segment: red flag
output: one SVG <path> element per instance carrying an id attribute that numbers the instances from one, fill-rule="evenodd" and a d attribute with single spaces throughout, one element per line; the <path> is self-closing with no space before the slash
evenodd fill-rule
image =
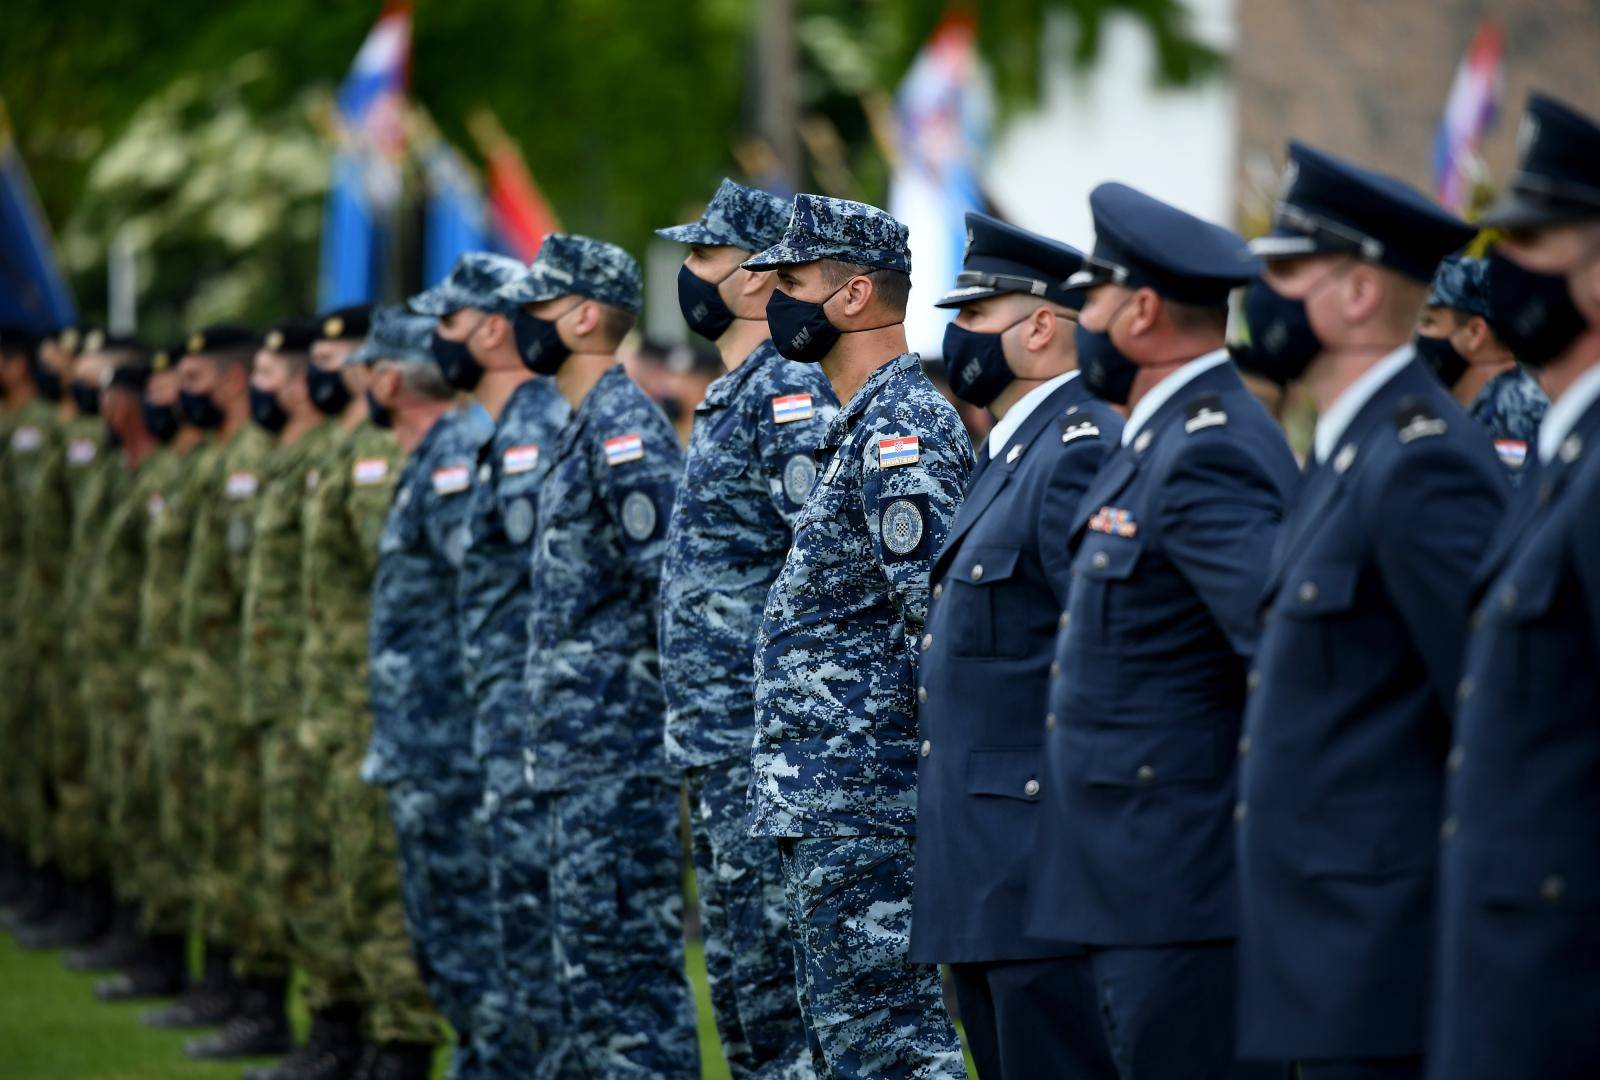
<path id="1" fill-rule="evenodd" d="M 546 234 L 560 230 L 559 219 L 533 178 L 516 143 L 509 137 L 491 112 L 482 109 L 469 120 L 469 127 L 485 158 L 492 229 L 497 247 L 525 262 L 532 262 Z"/>

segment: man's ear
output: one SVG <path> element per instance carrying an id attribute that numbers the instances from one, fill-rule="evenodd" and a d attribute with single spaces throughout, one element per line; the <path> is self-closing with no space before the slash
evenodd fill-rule
<path id="1" fill-rule="evenodd" d="M 1345 278 L 1343 297 L 1346 318 L 1353 324 L 1367 321 L 1382 311 L 1384 304 L 1384 284 L 1382 276 L 1375 268 L 1363 262 L 1358 262 Z"/>
<path id="2" fill-rule="evenodd" d="M 1028 319 L 1024 337 L 1024 346 L 1030 351 L 1041 351 L 1054 341 L 1062 325 L 1057 313 L 1048 307 L 1041 305 L 1034 310 Z"/>
<path id="3" fill-rule="evenodd" d="M 1478 315 L 1471 315 L 1462 328 L 1465 333 L 1468 352 L 1474 354 L 1480 352 L 1488 342 L 1491 331 L 1485 319 Z"/>
<path id="4" fill-rule="evenodd" d="M 571 323 L 573 333 L 577 336 L 584 337 L 590 335 L 598 328 L 601 317 L 600 305 L 593 300 L 585 298 L 577 308 Z"/>

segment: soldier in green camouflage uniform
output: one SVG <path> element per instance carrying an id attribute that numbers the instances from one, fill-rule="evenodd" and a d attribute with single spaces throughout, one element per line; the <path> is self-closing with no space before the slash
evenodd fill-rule
<path id="1" fill-rule="evenodd" d="M 433 1047 L 441 1040 L 441 1022 L 418 972 L 404 925 L 395 837 L 383 792 L 361 782 L 360 767 L 371 732 L 367 661 L 370 594 L 382 532 L 402 454 L 386 426 L 388 417 L 380 408 L 347 432 L 307 501 L 304 525 L 305 557 L 303 565 L 305 635 L 302 658 L 303 705 L 300 746 L 321 764 L 322 774 L 308 789 L 320 805 L 302 811 L 331 825 L 331 867 L 336 904 L 301 910 L 301 928 L 322 958 L 343 948 L 353 958 L 367 1010 L 363 1026 L 373 1064 L 385 1076 L 408 1077 L 419 1060 L 424 1078 Z M 346 357 L 342 368 L 365 393 L 364 364 L 393 352 L 380 319 L 363 347 Z"/>
<path id="2" fill-rule="evenodd" d="M 254 908 L 245 895 L 244 869 L 255 854 L 258 815 L 247 801 L 242 777 L 256 777 L 258 765 L 241 733 L 240 699 L 241 605 L 259 490 L 274 440 L 259 424 L 246 423 L 249 410 L 248 364 L 260 338 L 238 327 L 212 327 L 191 336 L 180 369 L 183 405 L 194 424 L 218 428 L 219 453 L 197 496 L 194 525 L 182 587 L 183 688 L 179 706 L 184 726 L 200 734 L 204 780 L 200 793 L 206 833 L 198 881 L 207 938 L 236 946 L 235 968 L 242 982 L 237 1011 L 220 1032 L 192 1040 L 184 1049 L 191 1057 L 224 1058 L 283 1052 L 290 1043 L 284 1001 L 287 985 L 287 962 L 262 947 L 263 934 L 253 921 Z"/>

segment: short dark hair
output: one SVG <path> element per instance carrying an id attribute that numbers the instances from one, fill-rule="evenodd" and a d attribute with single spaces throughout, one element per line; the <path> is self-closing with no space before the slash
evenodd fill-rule
<path id="1" fill-rule="evenodd" d="M 599 330 L 612 347 L 620 345 L 637 323 L 637 316 L 623 309 L 602 302 L 596 301 L 600 309 Z"/>
<path id="2" fill-rule="evenodd" d="M 872 276 L 874 281 L 874 295 L 877 301 L 895 313 L 903 316 L 907 309 L 911 285 L 910 276 L 902 271 L 850 263 L 833 259 L 819 260 L 823 276 L 827 285 L 836 288 L 855 276 Z"/>
<path id="3" fill-rule="evenodd" d="M 1228 314 L 1227 307 L 1204 306 L 1177 302 L 1162 296 L 1162 303 L 1174 328 L 1185 333 L 1196 334 L 1226 334 Z"/>

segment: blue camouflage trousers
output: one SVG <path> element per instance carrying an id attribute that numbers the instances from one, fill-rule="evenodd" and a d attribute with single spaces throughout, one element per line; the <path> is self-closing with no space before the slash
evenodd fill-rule
<path id="1" fill-rule="evenodd" d="M 556 971 L 565 1021 L 564 1055 L 546 1055 L 538 1077 L 570 1076 L 610 1080 L 696 1080 L 700 1075 L 694 1007 L 684 967 L 682 928 L 682 857 L 678 827 L 678 784 L 658 778 L 642 777 L 600 781 L 551 795 L 551 903 Z"/>
<path id="2" fill-rule="evenodd" d="M 535 793 L 525 782 L 521 760 L 508 756 L 491 756 L 486 762 L 485 785 L 480 813 L 490 853 L 490 891 L 501 982 L 509 997 L 509 1020 L 497 1051 L 497 1064 L 507 1075 L 532 1076 L 537 1062 L 546 1056 L 561 1057 L 558 1044 L 563 1026 L 553 951 L 550 897 L 550 797 Z"/>
<path id="3" fill-rule="evenodd" d="M 481 776 L 449 776 L 439 779 L 399 781 L 388 787 L 389 806 L 396 828 L 405 919 L 421 973 L 435 1002 L 458 1036 L 449 1075 L 452 1080 L 492 1080 L 519 1075 L 502 1067 L 500 1049 L 508 1040 L 509 1000 L 503 983 L 490 879 L 490 848 L 479 810 L 484 796 Z"/>
<path id="4" fill-rule="evenodd" d="M 713 1014 L 732 1077 L 799 1080 L 815 1076 L 795 986 L 794 959 L 778 844 L 772 837 L 751 837 L 746 817 L 751 768 L 747 757 L 686 770 L 690 832 Z"/>
<path id="5" fill-rule="evenodd" d="M 796 956 L 796 981 L 819 1075 L 856 1080 L 893 1080 L 897 1078 L 964 1080 L 966 1073 L 958 1038 L 943 1004 L 937 967 L 908 962 L 914 847 L 911 837 L 868 835 L 847 837 L 787 839 L 779 841 Z"/>

